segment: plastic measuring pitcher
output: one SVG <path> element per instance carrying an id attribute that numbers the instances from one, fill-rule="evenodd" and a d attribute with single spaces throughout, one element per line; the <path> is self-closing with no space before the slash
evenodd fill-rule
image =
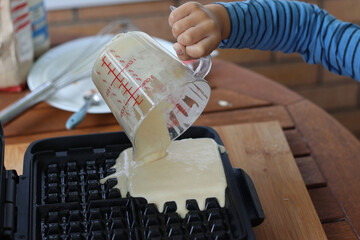
<path id="1" fill-rule="evenodd" d="M 175 139 L 183 133 L 200 115 L 208 102 L 210 95 L 210 86 L 204 78 L 211 68 L 211 57 L 201 59 L 198 68 L 194 71 L 144 32 L 133 32 L 121 33 L 114 37 L 112 41 L 105 46 L 96 60 L 93 68 L 92 79 L 117 120 L 122 127 L 134 146 L 136 134 L 139 128 L 149 115 L 151 111 L 157 111 L 164 115 L 170 139 Z"/>

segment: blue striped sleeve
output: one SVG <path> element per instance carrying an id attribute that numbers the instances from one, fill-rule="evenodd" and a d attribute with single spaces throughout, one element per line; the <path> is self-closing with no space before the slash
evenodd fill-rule
<path id="1" fill-rule="evenodd" d="M 287 53 L 291 53 L 296 52 L 302 55 L 303 59 L 309 63 L 321 63 L 329 70 L 337 74 L 349 76 L 360 81 L 360 27 L 354 24 L 342 22 L 316 6 L 311 4 L 296 1 L 274 0 L 249 0 L 239 2 L 219 3 L 227 9 L 231 20 L 231 32 L 229 38 L 221 42 L 219 48 L 245 48 L 265 50 L 280 51 Z"/>

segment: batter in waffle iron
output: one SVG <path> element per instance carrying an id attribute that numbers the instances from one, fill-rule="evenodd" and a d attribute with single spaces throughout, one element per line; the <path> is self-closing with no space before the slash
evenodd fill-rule
<path id="1" fill-rule="evenodd" d="M 213 140 L 209 138 L 176 140 L 171 142 L 167 128 L 165 118 L 161 111 L 154 110 L 141 126 L 135 138 L 139 138 L 135 155 L 133 157 L 133 148 L 129 148 L 122 152 L 118 158 L 114 167 L 117 172 L 101 180 L 102 185 L 108 178 L 117 178 L 118 183 L 115 187 L 119 189 L 123 198 L 129 192 L 132 197 L 144 197 L 149 203 L 153 203 L 157 205 L 159 211 L 162 212 L 164 203 L 170 201 L 175 201 L 177 206 L 177 211 L 183 218 L 186 214 L 187 210 L 185 206 L 187 199 L 195 199 L 202 211 L 205 207 L 205 199 L 211 197 L 215 197 L 218 201 L 220 206 L 224 208 L 225 202 L 225 189 L 227 185 L 224 171 L 217 143 Z M 136 156 L 146 156 L 141 158 Z M 155 136 L 153 131 L 156 131 Z"/>
<path id="2" fill-rule="evenodd" d="M 173 59 L 166 53 L 162 52 L 154 45 L 149 37 L 144 37 L 142 33 L 129 33 L 127 34 L 119 34 L 104 50 L 104 56 L 100 55 L 95 64 L 93 75 L 94 82 L 106 101 L 109 107 L 124 129 L 132 129 L 127 132 L 129 139 L 134 137 L 133 142 L 134 146 L 122 152 L 118 158 L 114 167 L 117 172 L 101 180 L 102 185 L 110 178 L 117 178 L 118 184 L 114 187 L 119 188 L 123 198 L 128 192 L 133 197 L 143 197 L 150 203 L 156 204 L 160 212 L 163 212 L 164 202 L 175 201 L 177 205 L 177 211 L 183 218 L 187 211 L 185 206 L 188 199 L 196 199 L 200 209 L 204 209 L 206 198 L 216 197 L 221 207 L 225 205 L 225 189 L 227 185 L 223 167 L 217 144 L 211 139 L 189 139 L 178 141 L 171 141 L 167 123 L 168 114 L 174 106 L 172 101 L 161 101 L 154 106 L 154 102 L 165 97 L 171 92 L 176 90 L 180 91 L 182 86 L 178 82 L 185 84 L 190 79 L 194 79 L 194 72 Z M 139 79 L 144 79 L 148 76 L 153 76 L 146 87 L 134 87 L 138 92 L 145 91 L 139 96 L 133 96 L 135 100 L 115 99 L 130 95 L 124 89 L 125 79 L 129 85 L 129 80 L 134 72 Z M 189 116 L 191 111 L 202 111 L 195 106 L 200 104 L 200 98 L 207 103 L 208 96 L 202 90 L 194 93 L 193 99 L 199 98 L 190 109 Z M 124 66 L 117 72 L 114 66 L 120 61 L 117 57 L 121 59 L 132 59 L 129 64 Z M 147 48 L 153 48 L 154 54 L 147 56 Z M 131 101 L 131 103 L 122 108 L 118 103 Z M 122 91 L 106 95 L 109 89 Z M 142 120 L 141 125 L 137 128 L 136 124 Z M 109 82 L 115 85 L 109 87 Z M 111 74 L 116 73 L 115 79 Z M 113 62 L 109 68 L 111 58 Z"/>

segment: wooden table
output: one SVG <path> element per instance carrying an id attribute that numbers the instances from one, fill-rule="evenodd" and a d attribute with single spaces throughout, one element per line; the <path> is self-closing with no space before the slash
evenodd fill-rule
<path id="1" fill-rule="evenodd" d="M 214 58 L 213 68 L 207 78 L 213 88 L 211 99 L 205 111 L 195 124 L 216 127 L 222 137 L 231 137 L 232 132 L 227 129 L 226 125 L 242 123 L 253 123 L 275 121 L 279 123 L 285 135 L 302 177 L 327 237 L 331 239 L 360 239 L 360 143 L 352 134 L 320 108 L 288 89 L 264 77 L 225 61 Z M 5 126 L 6 147 L 10 149 L 20 149 L 16 152 L 8 152 L 7 156 L 13 156 L 16 162 L 6 158 L 6 165 L 8 169 L 14 168 L 21 172 L 22 168 L 22 153 L 28 144 L 35 140 L 50 137 L 113 131 L 122 130 L 111 114 L 87 115 L 83 122 L 70 132 L 65 129 L 65 123 L 71 113 L 56 109 L 45 103 L 41 103 L 31 109 L 15 120 Z M 290 239 L 284 235 L 274 236 L 265 231 L 274 231 L 274 229 L 264 229 L 260 226 L 254 229 L 257 239 Z M 14 94 L 0 93 L 0 109 L 24 95 L 24 93 Z M 236 147 L 232 146 L 232 154 L 236 154 Z M 225 101 L 229 104 L 219 104 L 220 100 Z"/>

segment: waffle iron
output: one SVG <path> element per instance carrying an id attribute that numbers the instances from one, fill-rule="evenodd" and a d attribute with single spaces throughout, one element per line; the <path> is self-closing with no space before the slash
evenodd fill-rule
<path id="1" fill-rule="evenodd" d="M 117 184 L 117 179 L 109 179 L 103 186 L 98 180 L 115 172 L 111 167 L 122 150 L 132 146 L 124 132 L 117 132 L 52 138 L 36 141 L 29 145 L 24 157 L 23 175 L 18 176 L 15 170 L 4 170 L 4 134 L 0 125 L 1 144 L 0 149 L 0 239 L 22 239 L 53 240 L 84 239 L 89 240 L 112 239 L 175 239 L 255 239 L 251 228 L 263 222 L 264 214 L 254 186 L 248 175 L 242 169 L 232 168 L 226 153 L 221 153 L 222 160 L 228 185 L 226 189 L 226 203 L 224 208 L 220 207 L 216 199 L 210 196 L 206 201 L 206 207 L 204 211 L 200 211 L 196 201 L 192 199 L 185 201 L 188 212 L 183 220 L 176 212 L 176 202 L 166 202 L 162 213 L 158 212 L 157 207 L 143 198 L 134 198 L 129 195 L 125 198 L 121 198 L 119 190 L 113 187 Z M 216 131 L 208 127 L 190 127 L 180 138 L 212 138 L 219 144 L 223 144 Z"/>

